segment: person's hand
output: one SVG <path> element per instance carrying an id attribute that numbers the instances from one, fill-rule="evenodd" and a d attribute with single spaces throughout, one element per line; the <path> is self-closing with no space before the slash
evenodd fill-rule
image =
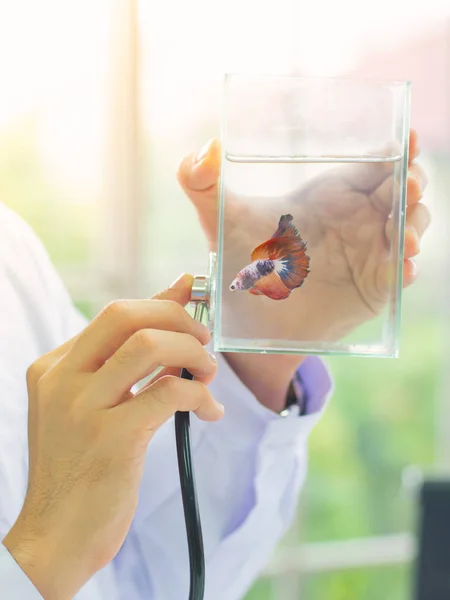
<path id="1" fill-rule="evenodd" d="M 216 363 L 203 346 L 211 339 L 207 328 L 190 317 L 182 306 L 188 302 L 193 278 L 187 274 L 153 300 L 116 301 L 105 308 L 81 334 L 63 346 L 37 360 L 27 372 L 29 399 L 29 481 L 25 502 L 19 517 L 3 543 L 46 600 L 70 599 L 92 575 L 112 560 L 122 545 L 135 513 L 147 446 L 156 430 L 178 410 L 192 410 L 202 419 L 212 421 L 222 418 L 223 408 L 212 397 L 206 386 L 216 374 Z M 136 393 L 131 391 L 135 384 L 154 372 L 160 366 L 165 368 Z M 175 376 L 185 366 L 195 377 L 195 381 L 188 381 Z"/>
<path id="2" fill-rule="evenodd" d="M 228 225 L 225 246 L 227 254 L 224 264 L 224 279 L 230 282 L 245 264 L 251 250 L 271 236 L 266 233 L 275 230 L 280 214 L 291 211 L 295 202 L 295 223 L 308 244 L 308 254 L 312 255 L 311 271 L 302 290 L 301 310 L 294 320 L 282 302 L 274 303 L 270 315 L 264 306 L 233 304 L 233 316 L 245 323 L 261 323 L 264 328 L 264 337 L 336 341 L 358 326 L 380 313 L 388 299 L 390 274 L 383 257 L 387 253 L 391 227 L 390 212 L 392 202 L 393 164 L 380 163 L 379 168 L 362 164 L 335 168 L 308 182 L 306 186 L 276 202 L 264 201 L 264 207 L 254 211 L 255 204 L 227 194 Z M 220 143 L 214 139 L 199 154 L 186 157 L 181 163 L 178 174 L 179 182 L 195 206 L 211 248 L 215 249 L 217 238 L 217 186 L 220 164 Z M 288 382 L 303 358 L 288 356 L 258 356 L 230 354 L 226 357 L 243 381 L 252 389 L 263 403 L 277 410 L 282 408 Z M 413 258 L 420 251 L 420 240 L 429 223 L 429 211 L 420 201 L 427 179 L 420 166 L 415 163 L 419 151 L 416 133 L 411 131 L 408 171 L 404 274 L 404 286 L 410 285 L 418 274 Z"/>

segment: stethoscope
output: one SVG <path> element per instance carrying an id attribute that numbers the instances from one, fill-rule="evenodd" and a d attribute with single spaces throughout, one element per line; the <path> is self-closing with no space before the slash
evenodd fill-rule
<path id="1" fill-rule="evenodd" d="M 205 563 L 202 530 L 196 490 L 194 467 L 192 457 L 190 435 L 190 412 L 176 412 L 175 417 L 175 429 L 178 464 L 181 490 L 189 553 L 190 581 L 189 600 L 202 600 L 204 596 L 205 582 Z M 210 305 L 210 278 L 206 276 L 196 276 L 193 283 L 190 302 L 195 305 L 194 320 L 203 321 L 207 317 Z M 181 370 L 181 378 L 192 380 L 193 376 L 185 369 Z"/>

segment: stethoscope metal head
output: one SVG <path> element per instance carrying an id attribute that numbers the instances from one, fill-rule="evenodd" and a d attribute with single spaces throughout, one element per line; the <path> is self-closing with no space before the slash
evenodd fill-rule
<path id="1" fill-rule="evenodd" d="M 216 254 L 211 252 L 209 263 L 209 275 L 196 275 L 192 286 L 190 302 L 194 307 L 194 318 L 204 323 L 212 330 L 214 319 L 215 272 L 216 260 Z"/>
<path id="2" fill-rule="evenodd" d="M 194 319 L 203 323 L 207 323 L 208 321 L 210 301 L 210 277 L 203 275 L 196 275 L 192 286 L 190 303 L 194 305 Z"/>

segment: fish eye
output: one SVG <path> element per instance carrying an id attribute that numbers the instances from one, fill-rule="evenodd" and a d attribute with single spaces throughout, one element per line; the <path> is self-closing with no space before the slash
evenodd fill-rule
<path id="1" fill-rule="evenodd" d="M 236 288 L 236 287 L 233 283 L 230 287 L 231 290 L 235 290 Z"/>

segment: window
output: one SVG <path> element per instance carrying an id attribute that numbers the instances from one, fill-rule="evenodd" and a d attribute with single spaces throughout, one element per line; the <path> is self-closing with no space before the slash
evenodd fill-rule
<path id="1" fill-rule="evenodd" d="M 1 8 L 0 25 L 0 69 L 2 81 L 2 92 L 0 100 L 0 198 L 29 221 L 41 237 L 77 299 L 88 309 L 101 290 L 94 285 L 95 257 L 102 254 L 97 241 L 99 209 L 103 183 L 104 150 L 108 96 L 109 11 L 108 2 L 59 3 L 53 0 L 47 0 L 37 3 L 19 0 Z"/>

